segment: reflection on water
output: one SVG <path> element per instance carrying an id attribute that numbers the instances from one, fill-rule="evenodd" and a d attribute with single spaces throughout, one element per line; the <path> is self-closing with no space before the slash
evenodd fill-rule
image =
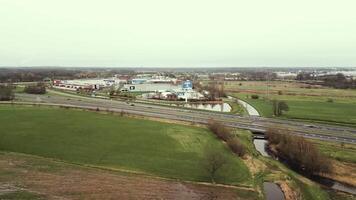
<path id="1" fill-rule="evenodd" d="M 356 187 L 349 186 L 342 184 L 338 182 L 334 182 L 331 188 L 335 190 L 341 191 L 355 195 L 356 195 Z"/>
<path id="2" fill-rule="evenodd" d="M 222 103 L 220 104 L 183 104 L 183 107 L 190 108 L 206 110 L 212 111 L 225 112 L 230 112 L 231 110 L 231 106 L 227 103 Z"/>
<path id="3" fill-rule="evenodd" d="M 263 185 L 264 191 L 266 198 L 266 200 L 285 200 L 284 194 L 281 189 L 277 184 L 269 182 L 264 182 Z"/>
<path id="4" fill-rule="evenodd" d="M 356 187 L 346 185 L 335 181 L 330 179 L 319 177 L 314 177 L 316 178 L 311 178 L 322 185 L 326 186 L 332 189 L 348 193 L 355 195 L 356 195 Z"/>
<path id="5" fill-rule="evenodd" d="M 268 141 L 265 139 L 254 139 L 253 142 L 255 147 L 257 151 L 261 153 L 261 155 L 266 157 L 270 157 L 267 151 L 266 150 L 266 146 Z"/>

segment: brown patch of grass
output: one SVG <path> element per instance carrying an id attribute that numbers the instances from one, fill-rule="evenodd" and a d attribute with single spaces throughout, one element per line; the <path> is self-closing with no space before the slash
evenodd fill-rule
<path id="1" fill-rule="evenodd" d="M 332 167 L 333 169 L 331 173 L 323 174 L 321 175 L 323 176 L 337 181 L 340 182 L 356 187 L 356 164 L 352 163 L 341 162 L 339 161 L 333 160 L 332 163 Z"/>
<path id="2" fill-rule="evenodd" d="M 246 154 L 245 159 L 243 159 L 243 161 L 249 169 L 252 174 L 253 175 L 255 175 L 259 172 L 264 171 L 268 168 L 267 167 L 261 160 L 255 159 L 251 156 Z"/>
<path id="3" fill-rule="evenodd" d="M 302 200 L 302 196 L 297 192 L 295 188 L 291 188 L 288 184 L 289 183 L 284 182 L 280 182 L 279 185 L 284 194 L 286 200 Z"/>

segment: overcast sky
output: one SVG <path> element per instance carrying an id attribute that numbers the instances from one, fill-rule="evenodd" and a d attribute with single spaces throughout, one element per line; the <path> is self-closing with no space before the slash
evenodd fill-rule
<path id="1" fill-rule="evenodd" d="M 230 67 L 268 66 L 356 66 L 356 0 L 217 0 L 69 0 L 0 0 L 0 66 L 96 66 L 119 67 Z"/>

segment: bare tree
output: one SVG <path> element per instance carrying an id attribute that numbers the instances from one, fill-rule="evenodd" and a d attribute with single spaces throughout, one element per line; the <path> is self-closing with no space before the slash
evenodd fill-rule
<path id="1" fill-rule="evenodd" d="M 227 159 L 223 153 L 215 148 L 210 146 L 207 146 L 204 150 L 204 165 L 205 169 L 209 174 L 212 183 L 215 183 L 215 180 L 217 172 L 223 168 L 223 166 L 227 164 Z"/>
<path id="2" fill-rule="evenodd" d="M 285 101 L 281 101 L 273 100 L 272 103 L 273 114 L 276 116 L 281 116 L 283 113 L 283 111 L 289 111 L 289 107 Z"/>
<path id="3" fill-rule="evenodd" d="M 332 170 L 332 166 L 330 161 L 327 157 L 320 153 L 318 149 L 313 143 L 302 137 L 290 134 L 287 130 L 283 130 L 276 128 L 269 128 L 267 132 L 267 136 L 269 144 L 273 146 L 276 151 L 277 156 L 282 158 L 288 162 L 288 164 L 298 169 L 303 172 L 311 175 L 315 175 L 325 173 L 330 173 Z"/>

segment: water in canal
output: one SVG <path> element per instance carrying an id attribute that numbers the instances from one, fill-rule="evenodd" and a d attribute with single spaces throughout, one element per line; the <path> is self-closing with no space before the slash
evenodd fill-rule
<path id="1" fill-rule="evenodd" d="M 285 200 L 285 198 L 284 194 L 281 189 L 277 184 L 269 182 L 264 182 L 263 184 L 264 192 L 266 199 L 267 200 Z"/>
<path id="2" fill-rule="evenodd" d="M 261 155 L 266 157 L 270 157 L 270 155 L 268 153 L 266 148 L 267 144 L 268 141 L 265 139 L 254 139 L 253 142 L 255 147 L 257 151 L 261 153 Z"/>
<path id="3" fill-rule="evenodd" d="M 340 191 L 356 195 L 356 187 L 350 186 L 337 182 L 333 180 L 318 177 L 316 178 L 312 178 L 312 180 L 313 180 L 324 186 L 325 186 L 334 190 Z M 261 153 L 261 155 L 266 157 L 270 157 L 269 153 L 268 152 L 266 149 L 267 145 L 267 140 L 265 139 L 254 139 L 253 142 L 255 147 L 257 151 Z M 276 185 L 277 186 L 271 186 L 268 184 L 267 183 L 268 187 L 274 188 L 276 187 L 280 188 Z M 270 189 L 270 191 L 273 191 L 278 189 Z"/>
<path id="4" fill-rule="evenodd" d="M 225 112 L 230 112 L 231 110 L 231 106 L 227 103 L 211 104 L 209 103 L 205 104 L 199 103 L 195 103 L 191 104 L 187 103 L 188 104 L 183 104 L 183 107 L 190 108 L 206 110 L 212 111 Z"/>
<path id="5" fill-rule="evenodd" d="M 334 190 L 340 191 L 348 193 L 355 195 L 356 195 L 356 187 L 351 186 L 347 185 L 334 181 L 333 180 L 320 177 L 313 178 L 313 180 L 317 182 L 319 182 L 318 183 Z"/>

